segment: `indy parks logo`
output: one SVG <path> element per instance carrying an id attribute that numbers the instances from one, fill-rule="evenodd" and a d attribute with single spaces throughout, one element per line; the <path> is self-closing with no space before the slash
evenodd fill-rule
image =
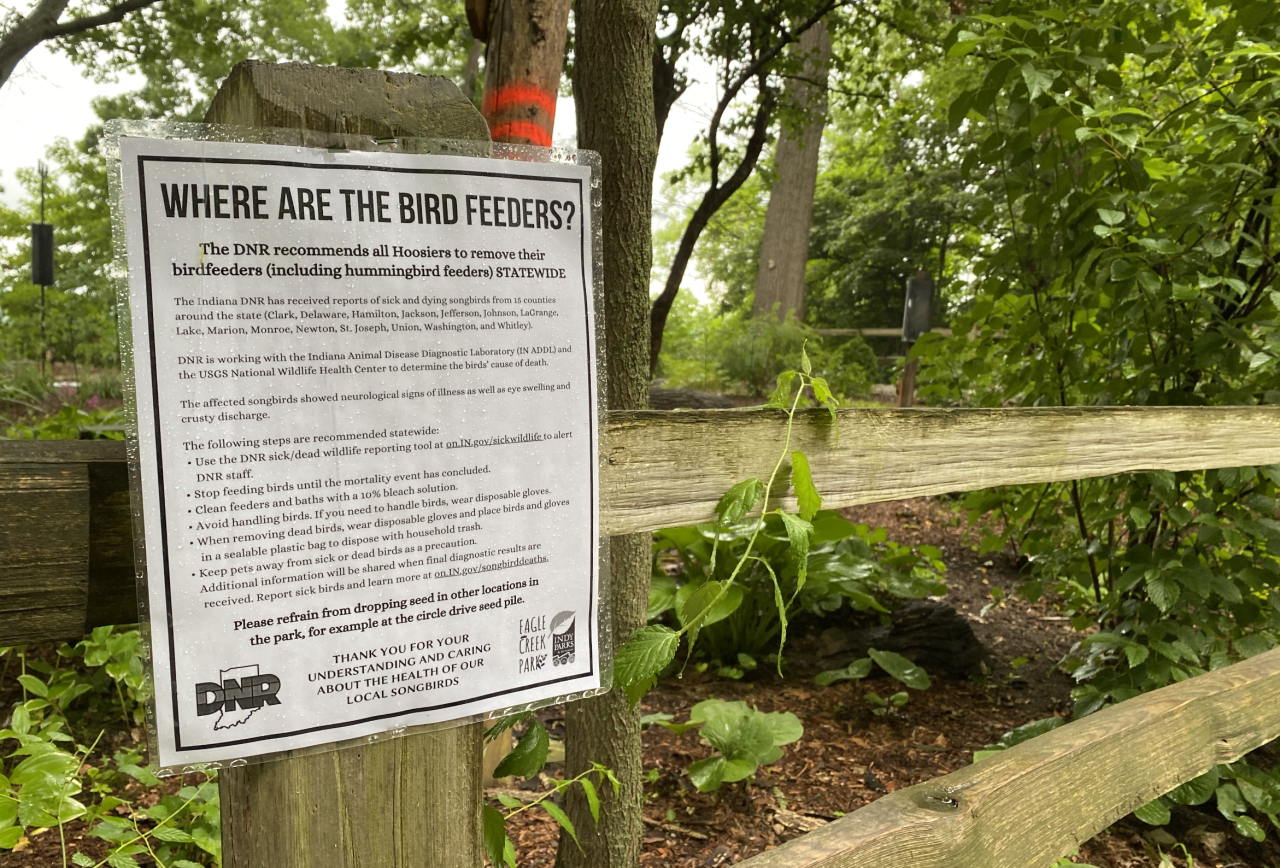
<path id="1" fill-rule="evenodd" d="M 575 626 L 576 622 L 575 612 L 569 611 L 564 611 L 557 614 L 550 623 L 550 631 L 552 638 L 552 663 L 556 666 L 572 664 L 575 660 L 576 642 Z"/>
<path id="2" fill-rule="evenodd" d="M 281 700 L 277 696 L 282 682 L 276 675 L 260 674 L 258 664 L 220 670 L 220 683 L 200 682 L 195 685 L 197 714 L 201 717 L 218 713 L 218 717 L 214 722 L 214 730 L 226 730 L 243 724 L 259 709 L 265 705 L 281 705 Z"/>

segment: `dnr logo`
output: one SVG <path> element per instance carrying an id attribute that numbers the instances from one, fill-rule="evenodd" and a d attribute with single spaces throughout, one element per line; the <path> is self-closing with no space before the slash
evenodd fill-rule
<path id="1" fill-rule="evenodd" d="M 277 696 L 281 686 L 280 679 L 274 675 L 260 673 L 257 664 L 220 670 L 219 683 L 201 682 L 195 685 L 197 715 L 202 717 L 218 713 L 218 718 L 214 722 L 214 730 L 225 730 L 243 724 L 259 709 L 266 705 L 281 705 L 281 700 Z"/>
<path id="2" fill-rule="evenodd" d="M 576 643 L 576 612 L 564 611 L 553 617 L 550 626 L 550 632 L 552 636 L 552 660 L 554 666 L 573 664 L 575 659 Z"/>

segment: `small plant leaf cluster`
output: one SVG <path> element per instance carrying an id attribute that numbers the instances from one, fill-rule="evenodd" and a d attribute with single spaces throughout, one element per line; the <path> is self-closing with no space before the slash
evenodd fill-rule
<path id="1" fill-rule="evenodd" d="M 924 669 L 898 653 L 870 648 L 867 657 L 856 659 L 843 668 L 821 672 L 814 679 L 819 686 L 827 686 L 844 680 L 859 681 L 870 675 L 873 664 L 877 666 L 892 678 L 906 687 L 917 690 L 928 690 L 931 686 L 931 681 Z M 874 692 L 865 693 L 865 699 L 873 708 L 873 714 L 881 716 L 907 705 L 911 695 L 905 691 L 898 691 L 884 699 Z"/>
<path id="2" fill-rule="evenodd" d="M 799 740 L 803 734 L 803 725 L 794 714 L 787 712 L 762 713 L 743 702 L 709 699 L 695 704 L 686 723 L 671 723 L 671 716 L 666 714 L 648 715 L 641 722 L 660 725 L 678 734 L 697 727 L 702 738 L 718 751 L 717 755 L 693 763 L 687 770 L 691 781 L 702 792 L 716 791 L 723 783 L 732 783 L 750 778 L 760 766 L 771 764 L 783 756 L 783 746 Z"/>
<path id="3" fill-rule="evenodd" d="M 70 855 L 70 861 L 83 868 L 136 868 L 140 856 L 163 868 L 192 868 L 221 862 L 221 827 L 216 773 L 209 772 L 197 783 L 182 786 L 173 794 L 162 793 L 155 805 L 137 805 L 128 792 L 135 783 L 149 789 L 161 786 L 153 768 L 142 765 L 140 754 L 125 750 L 106 758 L 98 748 L 105 726 L 135 728 L 144 723 L 144 703 L 151 687 L 141 665 L 141 637 L 138 631 L 100 626 L 76 645 L 59 648 L 57 665 L 27 655 L 25 647 L 0 648 L 5 671 L 16 664 L 24 698 L 13 709 L 0 735 L 5 751 L 0 766 L 0 851 L 15 849 L 32 829 L 57 829 L 67 859 L 66 823 L 79 820 L 90 835 L 110 843 L 105 857 L 97 862 L 80 851 Z"/>

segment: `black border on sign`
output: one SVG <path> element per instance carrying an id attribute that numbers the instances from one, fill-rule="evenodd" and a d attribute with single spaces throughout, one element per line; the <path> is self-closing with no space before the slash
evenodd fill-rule
<path id="1" fill-rule="evenodd" d="M 176 751 L 198 751 L 261 742 L 461 706 L 496 697 L 595 676 L 595 646 L 598 612 L 588 612 L 588 659 L 591 665 L 587 671 L 450 702 L 421 706 L 339 722 L 252 737 L 203 744 L 183 745 L 180 725 L 176 655 L 161 433 L 151 259 L 145 173 L 147 162 L 167 162 L 288 167 L 292 168 L 376 171 L 396 174 L 468 176 L 569 184 L 578 187 L 578 215 L 586 214 L 582 179 L 467 170 L 305 162 L 281 160 L 138 154 L 137 160 L 150 360 L 153 416 L 163 564 L 171 707 Z M 587 383 L 593 383 L 590 374 L 596 342 L 593 323 L 589 314 L 592 288 L 587 285 L 585 265 L 586 236 L 584 220 L 579 220 L 579 251 L 588 347 L 591 351 L 586 353 Z M 589 446 L 590 488 L 592 504 L 598 501 L 597 457 Z M 598 426 L 595 389 L 588 388 L 588 424 L 594 433 Z M 598 594 L 597 582 L 598 554 L 592 558 L 589 583 L 589 599 L 595 600 Z M 596 511 L 593 507 L 590 511 L 590 539 L 599 540 Z"/>

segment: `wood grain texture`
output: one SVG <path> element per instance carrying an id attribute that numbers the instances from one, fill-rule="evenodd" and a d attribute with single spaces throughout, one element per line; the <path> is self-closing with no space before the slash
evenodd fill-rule
<path id="1" fill-rule="evenodd" d="M 0 463 L 0 550 L 3 554 L 3 566 L 0 570 L 0 645 L 26 643 L 34 636 L 43 639 L 75 639 L 83 635 L 88 592 L 90 507 L 88 469 L 85 463 Z"/>
<path id="2" fill-rule="evenodd" d="M 297 63 L 280 64 L 249 60 L 236 64 L 222 84 L 205 114 L 207 123 L 297 130 L 311 145 L 314 134 L 349 134 L 379 138 L 418 137 L 488 141 L 488 130 L 483 118 L 452 81 L 447 78 L 360 68 L 320 67 Z"/>
<path id="3" fill-rule="evenodd" d="M 741 863 L 757 868 L 1043 868 L 1134 809 L 1220 763 L 1228 762 L 1280 735 L 1280 648 L 1246 661 L 1149 693 L 1072 723 L 941 778 L 891 794 L 820 829 Z"/>
<path id="4" fill-rule="evenodd" d="M 825 412 L 806 411 L 795 426 L 793 446 L 807 450 L 826 507 L 834 507 L 1006 485 L 1084 478 L 1143 470 L 1184 470 L 1280 463 L 1280 407 L 1231 408 L 1109 408 L 954 410 L 849 410 L 839 413 L 839 441 Z M 748 476 L 768 478 L 785 434 L 785 419 L 779 411 L 717 410 L 612 413 L 605 446 L 608 462 L 602 479 L 602 524 L 607 534 L 618 535 L 712 520 L 714 503 L 729 486 Z M 60 466 L 90 475 L 90 512 L 0 512 L 0 539 L 65 541 L 85 537 L 87 522 L 90 625 L 135 620 L 132 570 L 123 569 L 131 533 L 123 486 L 124 444 L 107 441 L 0 441 L 0 476 L 18 467 Z M 25 642 L 80 634 L 64 620 L 14 620 L 0 617 L 0 633 Z M 0 565 L 0 588 L 24 587 L 11 564 Z M 116 473 L 110 484 L 102 472 Z"/>
<path id="5" fill-rule="evenodd" d="M 1280 463 L 1280 407 L 1166 408 L 1112 408 L 843 410 L 838 415 L 839 437 L 826 411 L 806 411 L 797 418 L 791 447 L 805 450 L 827 508 L 1007 485 L 1066 480 L 1145 470 L 1185 470 Z M 786 421 L 783 411 L 717 410 L 611 414 L 602 495 L 602 526 L 611 535 L 712 521 L 714 504 L 730 486 L 747 477 L 768 478 L 784 441 Z"/>
<path id="6" fill-rule="evenodd" d="M 228 868 L 276 868 L 282 866 L 385 868 L 448 868 L 480 865 L 481 726 L 473 725 L 376 741 L 368 744 L 224 770 L 220 779 L 223 820 L 224 865 Z"/>

